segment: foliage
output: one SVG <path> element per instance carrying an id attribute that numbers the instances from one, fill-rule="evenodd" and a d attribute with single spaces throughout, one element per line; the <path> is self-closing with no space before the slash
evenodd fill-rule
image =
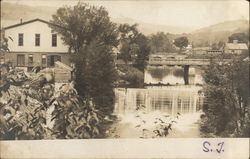
<path id="1" fill-rule="evenodd" d="M 112 112 L 113 108 L 114 96 L 113 87 L 114 89 L 114 84 L 117 78 L 117 76 L 112 56 L 111 55 L 111 48 L 105 45 L 103 45 L 98 42 L 93 41 L 90 45 L 86 47 L 85 51 L 86 59 L 79 59 L 80 55 L 76 58 L 74 60 L 76 64 L 77 69 L 76 76 L 76 88 L 79 93 L 84 99 L 88 100 L 88 98 L 92 98 L 94 104 L 98 106 L 98 109 L 108 114 Z"/>
<path id="2" fill-rule="evenodd" d="M 227 64 L 223 64 L 213 63 L 205 69 L 204 78 L 206 85 L 204 86 L 204 90 L 206 101 L 203 107 L 203 111 L 206 113 L 204 119 L 205 123 L 202 127 L 202 130 L 208 133 L 213 133 L 216 135 L 225 137 L 232 136 L 249 136 L 250 115 L 249 104 L 249 66 L 248 62 L 243 61 L 242 57 L 234 57 L 233 61 Z"/>
<path id="3" fill-rule="evenodd" d="M 98 109 L 102 110 L 106 113 L 110 113 L 112 109 L 114 94 L 112 89 L 116 77 L 112 55 L 112 48 L 118 46 L 118 33 L 116 24 L 112 23 L 105 8 L 92 6 L 79 2 L 75 7 L 63 7 L 58 9 L 56 13 L 52 16 L 53 20 L 51 22 L 60 26 L 60 27 L 52 25 L 52 29 L 62 35 L 62 39 L 70 48 L 74 53 L 72 56 L 72 61 L 75 65 L 75 86 L 80 95 L 86 100 L 92 99 L 94 104 L 98 106 Z"/>
<path id="4" fill-rule="evenodd" d="M 40 76 L 36 78 L 32 79 L 25 74 L 22 70 L 16 70 L 10 69 L 9 73 L 5 73 L 2 79 L 1 91 L 0 114 L 1 124 L 0 131 L 0 135 L 1 139 L 38 139 L 49 138 L 51 131 L 46 125 L 46 111 L 48 107 L 50 97 L 53 95 L 53 85 L 49 83 L 45 84 L 44 82 L 44 78 Z"/>
<path id="5" fill-rule="evenodd" d="M 173 44 L 170 39 L 169 40 L 168 34 L 166 34 L 162 32 L 159 32 L 150 36 L 150 44 L 152 53 L 162 52 L 167 53 L 175 52 L 176 50 Z"/>
<path id="6" fill-rule="evenodd" d="M 188 41 L 187 37 L 178 37 L 180 38 L 176 38 L 174 41 L 174 45 L 175 45 L 180 48 L 180 51 L 184 48 L 188 46 Z"/>
<path id="7" fill-rule="evenodd" d="M 172 127 L 177 121 L 179 119 L 180 113 L 179 114 L 178 112 L 174 118 L 169 115 L 165 114 L 166 115 L 156 115 L 158 116 L 153 119 L 153 124 L 150 130 L 144 127 L 149 123 L 146 122 L 151 122 L 143 118 L 143 114 L 145 114 L 145 106 L 143 105 L 138 105 L 136 109 L 136 115 L 135 117 L 140 120 L 140 124 L 134 127 L 141 130 L 142 134 L 140 138 L 148 138 L 149 136 L 153 138 L 158 137 L 167 137 L 172 129 Z M 143 113 L 140 113 L 141 112 Z"/>
<path id="8" fill-rule="evenodd" d="M 8 47 L 8 41 L 9 39 L 5 37 L 4 33 L 2 30 L 0 33 L 0 53 L 3 52 L 9 51 L 8 52 L 10 51 Z M 12 40 L 11 37 L 10 39 Z"/>
<path id="9" fill-rule="evenodd" d="M 221 50 L 225 44 L 223 41 L 219 41 L 218 43 L 213 43 L 211 46 L 212 50 Z"/>
<path id="10" fill-rule="evenodd" d="M 149 60 L 149 55 L 151 51 L 151 48 L 150 47 L 148 38 L 144 35 L 143 34 L 139 34 L 136 38 L 135 40 L 137 45 L 138 45 L 138 49 L 139 48 L 137 52 L 136 61 L 137 66 L 136 64 L 136 66 L 140 71 L 144 71 L 144 69 L 147 63 L 148 58 Z"/>
<path id="11" fill-rule="evenodd" d="M 249 40 L 249 32 L 248 34 L 243 32 L 239 33 L 235 33 L 228 37 L 228 42 L 231 43 L 234 41 L 232 40 L 238 40 L 239 43 L 244 43 L 248 44 Z"/>
<path id="12" fill-rule="evenodd" d="M 71 83 L 64 84 L 57 89 L 56 84 L 48 82 L 43 74 L 40 75 L 36 74 L 32 75 L 22 70 L 12 69 L 10 67 L 8 73 L 5 73 L 2 79 L 1 85 L 0 118 L 0 135 L 1 139 L 51 139 L 58 138 L 62 139 L 69 138 L 92 138 L 103 137 L 105 130 L 99 126 L 104 122 L 104 115 L 96 109 L 97 106 L 93 104 L 91 100 L 85 100 L 78 95 L 77 91 L 73 88 L 73 84 Z M 51 109 L 53 113 L 50 113 Z"/>
<path id="13" fill-rule="evenodd" d="M 119 35 L 120 49 L 120 53 L 119 57 L 125 61 L 127 63 L 128 61 L 132 61 L 132 58 L 136 56 L 138 51 L 139 51 L 138 45 L 135 42 L 134 44 L 134 39 L 138 36 L 139 32 L 137 28 L 137 24 L 131 25 L 131 26 L 128 24 L 122 24 L 118 26 Z"/>
<path id="14" fill-rule="evenodd" d="M 122 24 L 118 27 L 119 33 L 120 49 L 120 53 L 119 57 L 125 61 L 126 63 L 129 61 L 133 61 L 137 64 L 137 68 L 143 71 L 149 56 L 150 50 L 149 41 L 147 37 L 138 31 L 137 26 L 136 24 L 129 26 L 131 25 L 126 24 Z"/>
<path id="15" fill-rule="evenodd" d="M 54 97 L 52 98 L 54 109 L 52 113 L 52 120 L 56 121 L 53 127 L 53 134 L 55 134 L 56 138 L 63 139 L 68 138 L 72 139 L 73 138 L 83 139 L 84 138 L 95 138 L 100 136 L 99 128 L 101 121 L 102 117 L 91 101 L 86 101 L 81 98 L 77 93 L 77 91 L 73 88 L 72 84 L 65 84 L 60 87 L 55 93 Z"/>
<path id="16" fill-rule="evenodd" d="M 51 23 L 58 25 L 51 25 L 51 28 L 57 32 L 62 35 L 62 39 L 66 45 L 68 45 L 73 52 L 78 53 L 85 45 L 89 45 L 93 40 L 98 40 L 106 45 L 115 46 L 118 44 L 117 37 L 116 25 L 111 22 L 107 12 L 105 8 L 101 7 L 91 6 L 87 4 L 79 2 L 78 4 L 72 7 L 66 6 L 62 7 L 57 10 L 56 14 L 52 15 Z"/>
<path id="17" fill-rule="evenodd" d="M 131 66 L 119 66 L 118 69 L 120 71 L 119 80 L 120 82 L 118 83 L 118 87 L 135 88 L 142 88 L 144 84 L 144 76 L 143 72 L 142 72 L 139 70 Z"/>
<path id="18" fill-rule="evenodd" d="M 138 28 L 137 30 L 138 25 L 136 24 L 131 25 L 127 24 L 120 24 L 118 28 L 119 32 L 119 39 L 120 41 L 127 40 L 131 40 L 135 38 L 139 33 Z"/>

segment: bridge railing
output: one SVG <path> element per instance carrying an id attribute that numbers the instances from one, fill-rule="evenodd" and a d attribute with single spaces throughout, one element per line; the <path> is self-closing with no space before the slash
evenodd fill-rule
<path id="1" fill-rule="evenodd" d="M 148 64 L 151 65 L 209 65 L 210 63 L 210 59 L 168 59 L 160 60 L 156 60 L 150 59 L 152 60 L 149 60 Z M 215 62 L 224 63 L 230 62 L 232 60 L 230 59 L 223 59 L 223 61 L 222 61 L 219 59 L 214 59 Z"/>
<path id="2" fill-rule="evenodd" d="M 151 65 L 155 65 L 159 64 L 166 65 L 208 65 L 210 64 L 210 60 L 208 59 L 166 59 L 164 60 L 149 60 L 148 64 Z"/>

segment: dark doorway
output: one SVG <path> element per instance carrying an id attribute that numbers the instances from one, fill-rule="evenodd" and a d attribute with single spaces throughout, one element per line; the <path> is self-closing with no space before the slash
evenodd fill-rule
<path id="1" fill-rule="evenodd" d="M 57 55 L 50 55 L 52 56 L 48 56 L 48 66 L 50 67 L 54 67 L 55 65 L 56 60 L 57 61 L 61 61 L 61 56 Z"/>

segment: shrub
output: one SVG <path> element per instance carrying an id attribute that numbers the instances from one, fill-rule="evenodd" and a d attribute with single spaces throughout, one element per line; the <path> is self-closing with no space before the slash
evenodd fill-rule
<path id="1" fill-rule="evenodd" d="M 143 72 L 139 71 L 138 69 L 131 66 L 121 66 L 117 69 L 122 72 L 124 73 L 122 74 L 120 74 L 119 79 L 125 81 L 125 84 L 119 84 L 120 87 L 126 87 L 135 88 L 139 88 L 143 87 L 144 83 L 144 76 Z"/>
<path id="2" fill-rule="evenodd" d="M 4 74 L 1 82 L 0 91 L 0 95 L 1 99 L 0 104 L 0 139 L 34 139 L 77 138 L 83 138 L 102 137 L 103 135 L 100 131 L 100 125 L 104 120 L 104 116 L 100 112 L 96 110 L 96 106 L 92 104 L 92 100 L 86 101 L 82 99 L 74 88 L 72 83 L 63 84 L 59 89 L 55 91 L 55 83 L 49 83 L 43 75 L 37 76 L 31 76 L 27 73 L 21 70 L 11 69 L 9 72 Z M 49 109 L 53 109 L 52 118 L 49 118 Z"/>

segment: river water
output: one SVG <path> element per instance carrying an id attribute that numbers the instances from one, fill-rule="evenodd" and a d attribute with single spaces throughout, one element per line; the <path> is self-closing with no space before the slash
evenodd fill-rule
<path id="1" fill-rule="evenodd" d="M 144 75 L 144 83 L 149 84 L 149 83 L 156 84 L 160 83 L 165 84 L 170 84 L 174 85 L 179 84 L 184 84 L 184 71 L 183 67 L 179 66 L 167 66 L 155 67 L 151 66 L 146 69 Z M 202 69 L 199 67 L 189 67 L 189 84 L 193 85 L 194 84 L 203 84 L 202 73 Z"/>
<path id="2" fill-rule="evenodd" d="M 190 67 L 189 72 L 189 85 L 184 85 L 183 72 L 183 68 L 176 66 L 177 67 L 152 68 L 145 70 L 144 83 L 153 84 L 159 83 L 166 84 L 170 84 L 170 86 L 148 86 L 144 88 L 116 88 L 115 91 L 116 98 L 114 112 L 118 117 L 118 122 L 112 127 L 113 137 L 126 138 L 143 138 L 166 137 L 199 137 L 199 126 L 197 123 L 200 117 L 203 98 L 201 91 L 201 85 L 203 82 L 201 75 L 202 71 L 198 68 L 194 68 Z M 156 132 L 163 131 L 163 127 L 170 127 L 166 136 L 157 134 Z"/>

